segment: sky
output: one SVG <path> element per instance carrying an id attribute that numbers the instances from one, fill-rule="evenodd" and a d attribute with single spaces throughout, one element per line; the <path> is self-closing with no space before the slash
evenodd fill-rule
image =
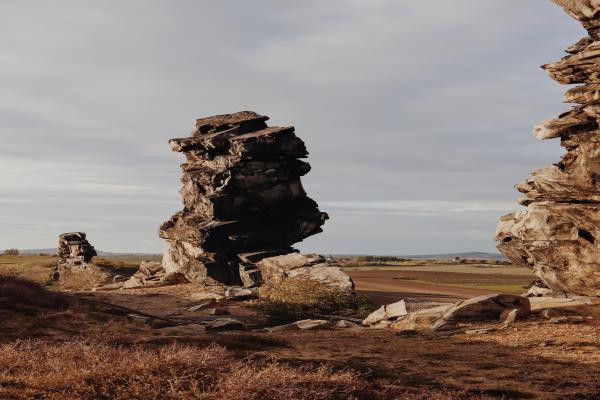
<path id="1" fill-rule="evenodd" d="M 539 66 L 560 59 L 564 49 L 585 35 L 581 26 L 548 0 L 301 0 L 153 0 L 55 1 L 5 0 L 0 5 L 0 248 L 43 248 L 55 246 L 60 232 L 84 231 L 96 249 L 118 252 L 162 252 L 163 242 L 157 235 L 158 226 L 183 207 L 178 190 L 182 155 L 169 150 L 168 138 L 188 136 L 196 118 L 248 109 L 271 116 L 271 125 L 294 125 L 310 151 L 311 172 L 302 179 L 306 190 L 330 216 L 323 233 L 309 238 L 299 245 L 300 250 L 323 253 L 401 255 L 496 250 L 492 237 L 500 216 L 520 209 L 513 186 L 538 168 L 558 161 L 563 152 L 558 141 L 537 142 L 531 132 L 536 121 L 552 118 L 569 107 L 560 101 L 566 88 L 551 80 Z"/>

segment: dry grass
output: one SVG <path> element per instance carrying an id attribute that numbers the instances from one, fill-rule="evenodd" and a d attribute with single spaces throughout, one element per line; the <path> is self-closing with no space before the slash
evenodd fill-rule
<path id="1" fill-rule="evenodd" d="M 297 400 L 366 399 L 457 400 L 461 399 L 484 400 L 498 398 L 464 392 L 425 389 L 417 393 L 393 392 L 367 382 L 365 376 L 350 370 L 335 371 L 323 366 L 294 366 L 271 359 L 255 357 L 240 361 L 234 353 L 219 345 L 202 346 L 171 344 L 162 347 L 120 344 L 113 338 L 82 338 L 63 343 L 51 343 L 35 340 L 20 341 L 0 345 L 0 399 L 76 400 L 81 399 L 128 399 L 269 400 L 292 399 Z"/>
<path id="2" fill-rule="evenodd" d="M 272 323 L 284 323 L 309 318 L 317 318 L 321 315 L 332 315 L 351 316 L 362 318 L 369 314 L 376 307 L 368 302 L 365 297 L 359 294 L 327 286 L 317 281 L 301 277 L 286 278 L 279 285 L 261 288 L 261 295 L 262 299 L 257 308 L 269 318 Z"/>
<path id="3" fill-rule="evenodd" d="M 59 294 L 45 290 L 38 283 L 14 276 L 6 275 L 0 275 L 0 311 L 5 312 L 11 312 L 28 314 L 32 315 L 46 309 L 65 309 L 71 304 L 65 297 Z"/>
<path id="4" fill-rule="evenodd" d="M 313 368 L 309 367 L 296 368 L 273 361 L 238 361 L 231 352 L 220 346 L 199 347 L 187 345 L 170 345 L 162 347 L 122 346 L 105 339 L 80 339 L 55 345 L 39 341 L 25 341 L 0 345 L 0 397 L 12 399 L 38 398 L 49 399 L 243 399 L 251 400 L 266 399 L 367 399 L 371 396 L 366 383 L 359 375 L 351 371 L 335 372 L 322 367 Z"/>
<path id="5" fill-rule="evenodd" d="M 102 306 L 83 302 L 76 297 L 70 297 L 58 292 L 46 290 L 37 283 L 13 276 L 0 275 L 0 342 L 28 338 L 44 338 L 44 340 L 67 340 L 82 333 L 94 334 L 100 332 L 126 332 L 128 323 L 126 319 L 121 314 Z"/>
<path id="6" fill-rule="evenodd" d="M 51 278 L 52 269 L 58 264 L 58 257 L 53 255 L 6 255 L 2 254 L 0 257 L 0 274 L 8 274 L 18 276 L 43 284 L 48 284 Z"/>

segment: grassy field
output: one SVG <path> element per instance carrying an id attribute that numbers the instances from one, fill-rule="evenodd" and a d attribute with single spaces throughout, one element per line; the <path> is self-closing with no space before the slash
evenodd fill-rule
<path id="1" fill-rule="evenodd" d="M 52 285 L 51 277 L 52 269 L 58 265 L 58 256 L 45 254 L 41 255 L 6 255 L 2 254 L 0 257 L 0 274 L 10 275 L 22 277 L 45 286 Z M 119 273 L 127 275 L 133 274 L 137 269 L 142 261 L 160 261 L 163 257 L 159 255 L 116 255 L 108 257 L 95 257 L 92 261 L 94 264 L 115 269 Z"/>
<path id="2" fill-rule="evenodd" d="M 22 277 L 44 285 L 49 284 L 52 270 L 58 263 L 58 257 L 53 255 L 20 255 L 16 256 L 10 255 L 0 255 L 0 274 L 14 275 Z"/>
<path id="3" fill-rule="evenodd" d="M 483 262 L 479 260 L 467 263 L 453 263 L 446 260 L 413 260 L 415 261 L 396 262 L 374 265 L 355 265 L 343 268 L 355 281 L 357 290 L 363 293 L 376 303 L 385 304 L 393 302 L 403 298 L 413 298 L 425 300 L 453 302 L 458 300 L 487 294 L 500 293 L 520 294 L 526 291 L 532 281 L 537 278 L 529 270 L 495 262 Z"/>

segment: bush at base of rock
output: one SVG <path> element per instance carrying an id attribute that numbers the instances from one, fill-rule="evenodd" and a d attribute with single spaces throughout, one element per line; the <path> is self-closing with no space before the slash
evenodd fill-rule
<path id="1" fill-rule="evenodd" d="M 331 287 L 303 276 L 284 278 L 278 286 L 263 286 L 260 291 L 261 299 L 257 307 L 263 314 L 267 315 L 272 323 L 285 323 L 305 319 L 315 319 L 322 315 L 331 315 L 352 316 L 363 318 L 374 308 L 362 295 L 346 290 Z"/>

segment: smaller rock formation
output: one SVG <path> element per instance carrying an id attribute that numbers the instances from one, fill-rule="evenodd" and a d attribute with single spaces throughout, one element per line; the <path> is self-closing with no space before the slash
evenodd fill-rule
<path id="1" fill-rule="evenodd" d="M 94 248 L 86 238 L 86 234 L 82 232 L 73 232 L 60 235 L 58 247 L 59 263 L 52 276 L 54 280 L 59 280 L 64 287 L 70 287 L 80 289 L 95 289 L 105 290 L 118 288 L 126 278 L 122 275 L 118 275 L 115 269 L 102 265 L 95 264 L 92 260 L 97 254 Z"/>
<path id="2" fill-rule="evenodd" d="M 86 239 L 86 234 L 82 232 L 63 233 L 59 237 L 58 247 L 59 263 L 57 268 L 53 276 L 54 279 L 61 279 L 74 272 L 81 272 L 93 267 L 92 260 L 97 254 L 94 248 Z"/>

